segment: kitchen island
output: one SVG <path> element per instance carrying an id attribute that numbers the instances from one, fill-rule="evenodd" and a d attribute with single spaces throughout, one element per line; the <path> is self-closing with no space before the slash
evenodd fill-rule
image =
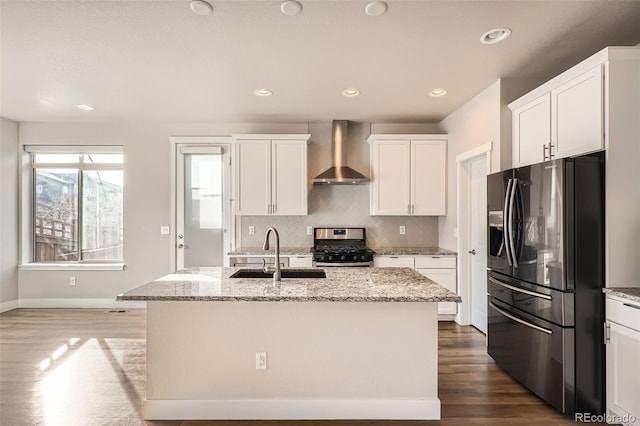
<path id="1" fill-rule="evenodd" d="M 326 268 L 326 278 L 285 279 L 275 287 L 269 278 L 229 278 L 237 268 L 199 268 L 168 275 L 118 296 L 118 300 L 147 300 L 147 374 L 144 418 L 150 419 L 440 419 L 440 402 L 437 395 L 437 302 L 442 301 L 461 302 L 458 296 L 409 268 Z M 265 353 L 267 358 L 258 357 L 258 353 Z"/>

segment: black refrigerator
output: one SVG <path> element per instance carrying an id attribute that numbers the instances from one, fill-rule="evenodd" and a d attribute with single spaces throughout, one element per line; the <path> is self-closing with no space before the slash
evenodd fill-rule
<path id="1" fill-rule="evenodd" d="M 488 279 L 488 353 L 502 369 L 562 413 L 605 413 L 604 296 L 602 292 L 604 285 L 604 152 L 579 157 L 555 160 L 488 175 Z"/>

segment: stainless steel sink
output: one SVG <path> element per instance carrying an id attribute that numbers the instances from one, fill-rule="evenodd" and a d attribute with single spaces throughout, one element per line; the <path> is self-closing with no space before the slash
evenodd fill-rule
<path id="1" fill-rule="evenodd" d="M 326 278 L 326 274 L 324 270 L 320 269 L 281 269 L 281 278 Z M 273 272 L 266 272 L 261 269 L 240 269 L 231 275 L 230 278 L 273 278 Z"/>

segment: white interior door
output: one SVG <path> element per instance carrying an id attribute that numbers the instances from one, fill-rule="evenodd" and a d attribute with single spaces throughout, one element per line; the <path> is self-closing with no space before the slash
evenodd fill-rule
<path id="1" fill-rule="evenodd" d="M 469 188 L 470 192 L 470 217 L 469 240 L 470 253 L 468 253 L 470 269 L 469 279 L 471 292 L 471 324 L 479 330 L 486 334 L 487 328 L 487 285 L 486 281 L 487 237 L 487 206 L 486 191 L 487 161 L 485 155 L 471 160 L 468 165 L 470 182 Z"/>
<path id="2" fill-rule="evenodd" d="M 177 154 L 176 233 L 176 269 L 204 266 L 223 266 L 225 253 L 230 249 L 229 231 L 230 227 L 230 189 L 229 146 L 178 146 Z"/>

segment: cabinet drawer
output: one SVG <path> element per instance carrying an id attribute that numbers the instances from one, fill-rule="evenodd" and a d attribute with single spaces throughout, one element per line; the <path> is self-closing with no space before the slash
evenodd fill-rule
<path id="1" fill-rule="evenodd" d="M 423 256 L 421 257 L 415 257 L 415 268 L 436 268 L 440 269 L 445 268 L 456 268 L 456 256 Z"/>
<path id="2" fill-rule="evenodd" d="M 312 267 L 312 257 L 310 256 L 290 256 L 289 259 L 289 267 L 293 268 L 308 267 Z"/>
<path id="3" fill-rule="evenodd" d="M 414 268 L 414 256 L 374 256 L 374 267 L 405 267 Z"/>
<path id="4" fill-rule="evenodd" d="M 607 320 L 614 322 L 635 330 L 640 332 L 640 303 L 629 301 L 622 301 L 608 297 L 606 298 L 606 314 Z"/>

